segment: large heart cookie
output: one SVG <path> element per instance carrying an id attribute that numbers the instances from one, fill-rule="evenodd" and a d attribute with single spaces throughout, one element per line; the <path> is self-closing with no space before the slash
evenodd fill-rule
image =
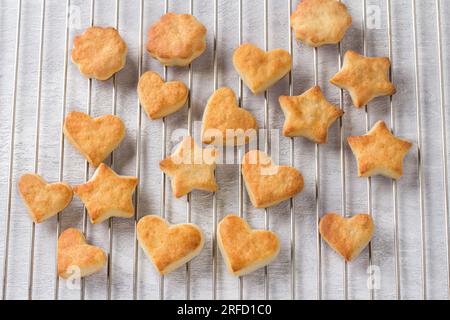
<path id="1" fill-rule="evenodd" d="M 320 233 L 324 240 L 347 261 L 350 261 L 357 257 L 370 241 L 374 232 L 374 224 L 370 215 L 364 214 L 357 214 L 350 218 L 345 218 L 340 215 L 333 213 L 325 214 L 320 221 L 319 228 Z"/>
<path id="2" fill-rule="evenodd" d="M 107 115 L 92 119 L 88 114 L 80 112 L 69 112 L 64 123 L 64 134 L 67 138 L 80 152 L 89 162 L 92 166 L 97 167 L 119 144 L 125 136 L 125 126 L 123 122 L 119 117 L 112 115 Z"/>
<path id="3" fill-rule="evenodd" d="M 185 105 L 188 95 L 188 89 L 184 83 L 179 81 L 173 81 L 165 83 L 164 82 L 160 75 L 155 72 L 147 71 L 140 77 L 138 85 L 138 92 L 139 100 L 149 118 L 154 119 L 158 119 L 164 117 L 177 111 Z"/>
<path id="4" fill-rule="evenodd" d="M 29 212 L 30 217 L 35 223 L 39 223 L 51 217 L 61 211 L 68 206 L 72 199 L 73 194 L 72 189 L 68 184 L 61 182 L 49 184 L 41 177 L 36 174 L 24 174 L 19 178 L 18 186 L 20 194 Z"/>
<path id="5" fill-rule="evenodd" d="M 233 57 L 233 64 L 242 79 L 254 94 L 262 92 L 274 84 L 290 71 L 292 64 L 292 60 L 291 56 L 286 50 L 280 49 L 276 49 L 266 52 L 251 44 L 244 44 L 235 50 Z"/>
<path id="6" fill-rule="evenodd" d="M 57 263 L 58 273 L 59 276 L 66 279 L 72 277 L 76 278 L 88 276 L 101 270 L 107 261 L 107 256 L 103 250 L 95 246 L 87 244 L 85 237 L 78 229 L 70 228 L 64 231 L 60 236 L 58 240 L 58 259 Z"/>
<path id="7" fill-rule="evenodd" d="M 252 150 L 245 154 L 242 163 L 242 172 L 246 188 L 252 203 L 256 208 L 266 208 L 277 204 L 292 197 L 303 190 L 304 183 L 302 174 L 296 168 L 285 166 L 277 166 L 273 164 L 271 158 L 263 152 L 256 150 Z"/>
<path id="8" fill-rule="evenodd" d="M 137 227 L 137 236 L 141 247 L 153 263 L 158 272 L 163 275 L 171 272 L 189 261 L 199 254 L 204 244 L 204 238 L 203 233 L 198 226 L 189 223 L 185 224 L 171 225 L 165 220 L 158 216 L 152 215 L 147 215 L 139 220 Z"/>
<path id="9" fill-rule="evenodd" d="M 212 143 L 219 144 L 226 144 L 227 146 L 240 145 L 248 143 L 251 137 L 256 137 L 256 131 L 257 127 L 256 120 L 250 112 L 238 106 L 236 97 L 233 91 L 229 88 L 224 87 L 215 91 L 209 99 L 203 115 L 202 128 L 202 142 L 208 144 Z"/>
<path id="10" fill-rule="evenodd" d="M 259 230 L 252 230 L 245 220 L 235 215 L 228 215 L 218 224 L 218 244 L 227 266 L 230 273 L 236 276 L 241 276 L 252 272 L 267 265 L 276 258 L 280 248 L 280 242 L 276 234 L 271 231 Z"/>

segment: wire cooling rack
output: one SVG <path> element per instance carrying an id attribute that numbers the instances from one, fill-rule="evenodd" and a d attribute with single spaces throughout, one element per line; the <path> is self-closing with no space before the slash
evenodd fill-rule
<path id="1" fill-rule="evenodd" d="M 89 0 L 1 0 L 0 69 L 0 141 L 0 206 L 4 222 L 1 227 L 0 261 L 3 299 L 311 299 L 447 299 L 449 294 L 449 230 L 447 117 L 449 44 L 448 32 L 450 25 L 443 17 L 450 12 L 450 2 L 440 0 L 409 0 L 345 1 L 353 17 L 353 25 L 340 45 L 312 49 L 296 42 L 289 27 L 289 17 L 297 4 L 295 0 L 232 0 L 149 1 Z M 158 170 L 158 160 L 168 155 L 179 137 L 185 134 L 198 134 L 198 125 L 207 99 L 219 86 L 230 86 L 238 94 L 240 104 L 254 113 L 261 128 L 268 129 L 261 140 L 260 149 L 274 152 L 273 144 L 278 146 L 275 156 L 280 163 L 298 167 L 305 177 L 305 190 L 296 198 L 266 210 L 253 209 L 244 190 L 240 169 L 238 165 L 219 165 L 216 173 L 220 189 L 214 194 L 194 192 L 183 199 L 173 199 L 166 176 Z M 107 162 L 120 174 L 135 175 L 141 179 L 134 198 L 136 212 L 135 219 L 112 219 L 98 226 L 89 225 L 84 207 L 78 199 L 56 217 L 39 225 L 31 223 L 17 193 L 17 179 L 25 172 L 37 172 L 49 181 L 64 180 L 73 185 L 88 180 L 94 171 L 70 145 L 66 145 L 62 133 L 63 119 L 69 110 L 82 110 L 94 116 L 110 113 L 120 115 L 127 125 L 127 137 Z M 207 240 L 202 253 L 185 267 L 165 277 L 159 277 L 137 245 L 135 227 L 139 218 L 147 214 L 160 214 L 174 223 L 189 221 L 199 224 L 206 233 Z M 215 238 L 218 220 L 231 212 L 246 218 L 253 227 L 272 229 L 280 235 L 282 248 L 278 259 L 268 267 L 241 278 L 235 278 L 227 274 Z M 187 68 L 163 68 L 144 51 L 146 28 L 167 11 L 192 13 L 208 27 L 207 51 Z M 405 161 L 405 175 L 397 182 L 383 178 L 361 179 L 356 177 L 356 164 L 345 140 L 348 135 L 365 133 L 379 119 L 387 121 L 393 132 L 414 142 L 415 146 Z M 284 118 L 276 100 L 280 94 L 297 95 L 315 84 L 321 86 L 329 100 L 340 106 L 347 114 L 331 128 L 329 143 L 320 147 L 304 140 L 278 137 Z M 105 83 L 83 79 L 69 60 L 73 37 L 90 25 L 115 25 L 128 44 L 129 52 L 126 68 Z M 392 63 L 391 76 L 399 91 L 395 96 L 376 100 L 363 110 L 354 109 L 347 94 L 327 82 L 341 68 L 343 55 L 348 48 L 373 56 L 390 56 Z M 293 53 L 294 65 L 292 72 L 263 95 L 254 97 L 241 82 L 231 64 L 232 50 L 244 42 L 251 42 L 266 50 L 281 47 Z M 376 224 L 376 235 L 369 246 L 355 262 L 345 264 L 320 238 L 316 227 L 320 217 L 329 210 L 347 216 L 360 212 L 371 212 Z M 106 269 L 78 283 L 67 283 L 58 279 L 55 268 L 56 240 L 61 231 L 72 226 L 81 228 L 90 242 L 104 248 L 109 257 Z M 150 121 L 144 116 L 137 100 L 136 87 L 139 75 L 150 69 L 161 73 L 165 79 L 181 79 L 191 88 L 187 108 L 160 121 Z M 232 158 L 242 159 L 242 149 L 235 149 Z"/>

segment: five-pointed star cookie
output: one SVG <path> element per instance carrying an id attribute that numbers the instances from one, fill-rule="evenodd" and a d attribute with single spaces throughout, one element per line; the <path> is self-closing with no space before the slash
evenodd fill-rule
<path id="1" fill-rule="evenodd" d="M 329 81 L 333 84 L 341 88 L 348 90 L 355 106 L 359 108 L 368 104 L 373 99 L 377 97 L 393 95 L 396 91 L 396 87 L 389 80 L 390 59 L 383 57 L 366 57 L 353 51 L 349 51 L 345 54 L 343 68 Z"/>
<path id="2" fill-rule="evenodd" d="M 290 137 L 303 136 L 317 143 L 322 144 L 327 142 L 327 135 L 328 129 L 336 119 L 343 115 L 343 111 L 328 102 L 324 96 L 319 86 L 315 86 L 299 96 L 279 96 L 279 103 L 286 117 L 283 128 L 283 135 Z"/>
<path id="3" fill-rule="evenodd" d="M 217 191 L 217 186 L 214 172 L 216 164 L 216 149 L 203 149 L 197 145 L 192 137 L 186 136 L 172 155 L 160 161 L 160 169 L 172 179 L 171 183 L 174 196 L 177 198 L 181 197 L 196 189 L 213 192 Z"/>
<path id="4" fill-rule="evenodd" d="M 110 168 L 106 165 L 102 163 L 97 169 L 91 179 L 86 183 L 73 187 L 74 192 L 82 201 L 86 207 L 88 213 L 93 224 L 99 223 L 111 217 L 118 217 L 129 218 L 134 215 L 134 208 L 132 200 L 132 195 L 137 185 L 138 181 L 137 177 L 125 176 L 119 176 Z"/>
<path id="5" fill-rule="evenodd" d="M 397 179 L 401 177 L 403 173 L 403 159 L 412 146 L 410 142 L 395 137 L 389 130 L 383 121 L 378 121 L 370 131 L 366 135 L 360 136 L 352 136 L 348 137 L 349 144 L 357 160 L 358 166 L 358 176 L 363 177 L 367 177 L 375 175 L 382 175 L 393 179 Z"/>
<path id="6" fill-rule="evenodd" d="M 341 41 L 353 21 L 345 5 L 337 0 L 302 0 L 298 5 L 291 17 L 291 26 L 295 33 L 296 38 L 313 47 L 316 47 L 327 44 L 335 44 Z"/>

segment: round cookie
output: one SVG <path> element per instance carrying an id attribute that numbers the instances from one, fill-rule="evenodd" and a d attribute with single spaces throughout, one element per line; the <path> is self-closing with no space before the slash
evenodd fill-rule
<path id="1" fill-rule="evenodd" d="M 119 71 L 126 65 L 127 45 L 121 37 L 116 29 L 109 27 L 104 28 L 95 26 L 89 28 L 81 35 L 76 36 L 74 40 L 74 44 L 71 56 L 73 63 L 77 65 L 80 71 L 85 77 L 92 78 L 99 80 L 107 80 L 114 74 Z"/>
<path id="2" fill-rule="evenodd" d="M 163 64 L 167 66 L 188 66 L 192 61 L 203 53 L 206 47 L 206 27 L 196 19 L 193 15 L 185 14 L 167 13 L 161 17 L 158 21 L 151 26 L 148 32 L 148 38 L 147 49 L 150 55 L 158 60 Z"/>

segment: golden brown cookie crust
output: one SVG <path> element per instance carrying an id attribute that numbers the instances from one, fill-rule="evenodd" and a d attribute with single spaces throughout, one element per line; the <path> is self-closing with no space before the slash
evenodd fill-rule
<path id="1" fill-rule="evenodd" d="M 336 0 L 302 0 L 298 5 L 295 11 L 291 16 L 291 26 L 295 33 L 297 39 L 312 47 L 318 47 L 327 44 L 335 44 L 339 43 L 352 23 L 352 18 L 344 4 Z"/>
<path id="2" fill-rule="evenodd" d="M 267 265 L 275 259 L 278 254 L 280 247 L 280 242 L 277 235 L 273 231 L 259 230 L 252 230 L 245 220 L 235 215 L 228 215 L 218 224 L 218 244 L 227 266 L 228 271 L 235 276 L 242 276 Z"/>
<path id="3" fill-rule="evenodd" d="M 223 87 L 214 92 L 209 99 L 203 115 L 202 126 L 202 142 L 206 144 L 214 144 L 231 146 L 244 144 L 249 142 L 251 138 L 256 138 L 256 131 L 257 127 L 256 120 L 250 112 L 238 106 L 236 96 L 230 88 Z M 223 137 L 220 141 L 215 138 Z M 215 136 L 220 133 L 220 136 Z"/>
<path id="4" fill-rule="evenodd" d="M 147 215 L 139 220 L 137 227 L 137 232 L 139 243 L 144 251 L 153 263 L 158 272 L 162 275 L 167 274 L 185 264 L 199 254 L 204 244 L 204 238 L 202 230 L 196 225 L 191 223 L 172 225 L 160 217 L 155 215 Z"/>
<path id="5" fill-rule="evenodd" d="M 234 51 L 233 58 L 233 64 L 236 70 L 244 82 L 254 94 L 261 93 L 284 77 L 291 69 L 292 63 L 291 55 L 286 50 L 280 49 L 276 49 L 266 52 L 251 44 L 242 44 L 242 45 Z"/>
<path id="6" fill-rule="evenodd" d="M 321 218 L 319 225 L 319 230 L 322 237 L 325 241 L 347 261 L 351 261 L 360 254 L 370 241 L 373 235 L 375 227 L 372 218 L 367 214 L 357 214 L 350 218 L 345 218 L 340 215 L 333 213 L 328 213 Z"/>
<path id="7" fill-rule="evenodd" d="M 18 183 L 19 192 L 28 210 L 30 217 L 35 223 L 39 223 L 55 215 L 60 212 L 70 204 L 73 195 L 72 188 L 66 183 L 60 182 L 49 184 L 41 177 L 36 174 L 27 173 L 21 176 Z"/>
<path id="8" fill-rule="evenodd" d="M 151 56 L 157 59 L 163 64 L 167 66 L 186 66 L 203 53 L 206 48 L 206 27 L 196 19 L 193 15 L 185 14 L 167 13 L 161 17 L 158 21 L 151 26 L 148 32 L 148 38 L 147 49 Z"/>
<path id="9" fill-rule="evenodd" d="M 94 78 L 100 80 L 107 80 L 114 74 L 119 71 L 124 67 L 126 62 L 127 48 L 126 44 L 119 34 L 117 30 L 111 27 L 106 28 L 94 26 L 87 28 L 83 34 L 79 35 L 74 38 L 74 44 L 72 52 L 72 62 L 77 65 L 82 75 L 89 78 Z"/>

